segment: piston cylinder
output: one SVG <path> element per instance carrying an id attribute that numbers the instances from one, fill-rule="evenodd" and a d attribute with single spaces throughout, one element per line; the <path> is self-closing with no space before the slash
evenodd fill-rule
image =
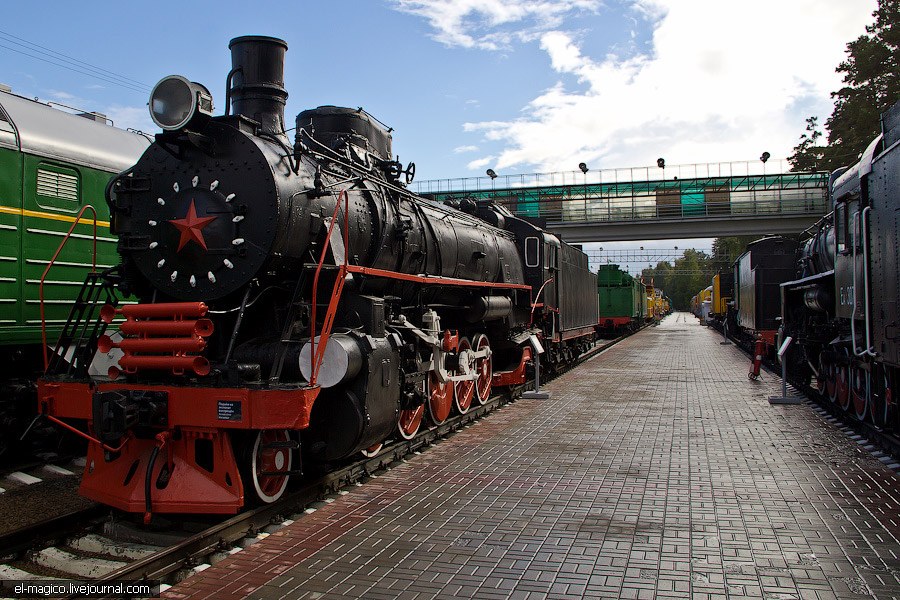
<path id="1" fill-rule="evenodd" d="M 363 363 L 363 355 L 362 350 L 354 338 L 346 334 L 333 334 L 328 338 L 321 366 L 318 372 L 316 383 L 323 388 L 329 388 L 351 379 L 359 373 Z M 308 341 L 300 351 L 299 360 L 299 365 L 302 376 L 309 382 L 312 375 L 312 345 Z M 316 342 L 316 352 L 320 352 L 320 339 L 317 335 Z"/>
<path id="2" fill-rule="evenodd" d="M 807 289 L 803 293 L 803 300 L 806 307 L 813 311 L 822 312 L 828 312 L 829 306 L 833 307 L 834 302 L 830 293 L 821 286 L 817 286 Z"/>
<path id="3" fill-rule="evenodd" d="M 469 308 L 466 318 L 469 323 L 473 323 L 504 318 L 512 312 L 512 302 L 509 297 L 501 296 L 490 296 L 488 297 L 479 297 Z"/>

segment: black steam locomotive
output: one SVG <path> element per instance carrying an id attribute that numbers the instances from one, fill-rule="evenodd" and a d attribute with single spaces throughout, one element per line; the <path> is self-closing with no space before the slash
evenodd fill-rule
<path id="1" fill-rule="evenodd" d="M 488 400 L 493 388 L 522 386 L 536 347 L 543 345 L 551 368 L 574 358 L 592 345 L 599 312 L 595 284 L 584 253 L 496 204 L 464 200 L 452 207 L 412 195 L 406 188 L 416 169 L 393 158 L 391 131 L 363 110 L 325 106 L 298 114 L 294 143 L 285 135 L 283 65 L 287 43 L 271 37 L 247 36 L 232 40 L 225 115 L 213 117 L 212 97 L 205 87 L 178 76 L 162 79 L 151 93 L 150 114 L 163 131 L 135 165 L 112 181 L 107 196 L 122 265 L 89 280 L 63 334 L 47 375 L 40 381 L 40 410 L 65 427 L 71 419 L 88 421 L 90 441 L 81 494 L 130 512 L 236 512 L 251 497 L 269 503 L 279 498 L 302 463 L 336 461 L 360 452 L 373 453 L 394 434 L 411 439 L 427 416 L 435 424 Z"/>
<path id="2" fill-rule="evenodd" d="M 788 353 L 789 367 L 796 376 L 812 378 L 831 401 L 860 420 L 870 421 L 879 427 L 896 428 L 896 400 L 892 397 L 900 365 L 900 325 L 898 321 L 898 297 L 900 293 L 900 224 L 896 216 L 900 206 L 900 102 L 881 115 L 882 133 L 869 146 L 855 165 L 834 172 L 830 183 L 833 211 L 814 227 L 799 252 L 798 279 L 781 285 L 783 336 L 791 336 L 797 344 Z"/>

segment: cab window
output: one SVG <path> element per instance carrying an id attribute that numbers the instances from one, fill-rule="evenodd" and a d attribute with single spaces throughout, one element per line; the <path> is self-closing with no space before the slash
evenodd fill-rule
<path id="1" fill-rule="evenodd" d="M 848 207 L 846 202 L 839 202 L 835 209 L 835 231 L 836 249 L 837 253 L 847 253 L 849 246 L 849 229 L 847 221 L 847 213 Z"/>
<path id="2" fill-rule="evenodd" d="M 540 264 L 540 248 L 539 239 L 536 237 L 527 237 L 525 240 L 525 261 L 526 267 L 538 267 Z"/>

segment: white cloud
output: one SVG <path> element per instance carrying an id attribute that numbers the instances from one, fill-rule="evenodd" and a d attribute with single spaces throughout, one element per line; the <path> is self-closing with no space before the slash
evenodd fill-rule
<path id="1" fill-rule="evenodd" d="M 453 152 L 457 154 L 466 153 L 477 152 L 479 149 L 479 147 L 475 145 L 466 145 L 460 146 L 454 148 Z"/>
<path id="2" fill-rule="evenodd" d="M 566 15 L 586 11 L 596 11 L 601 5 L 600 0 L 534 0 L 530 2 L 521 0 L 393 0 L 397 10 L 425 18 L 434 30 L 433 38 L 444 45 L 491 50 L 499 50 L 506 47 L 513 41 L 531 38 L 538 32 L 558 26 Z"/>
<path id="3" fill-rule="evenodd" d="M 479 169 L 486 166 L 492 162 L 496 158 L 493 156 L 487 156 L 482 158 L 474 160 L 468 163 L 467 166 L 468 169 L 473 170 Z"/>
<path id="4" fill-rule="evenodd" d="M 628 57 L 585 55 L 580 39 L 561 26 L 540 32 L 537 40 L 559 78 L 557 84 L 539 93 L 516 116 L 506 120 L 466 123 L 463 130 L 480 133 L 486 141 L 500 143 L 491 158 L 499 169 L 572 170 L 581 160 L 596 168 L 654 164 L 656 156 L 664 156 L 669 164 L 755 159 L 764 149 L 777 158 L 787 157 L 803 131 L 805 117 L 816 113 L 822 122 L 831 110 L 830 92 L 842 85 L 834 69 L 845 57 L 846 43 L 858 37 L 872 18 L 876 0 L 853 2 L 842 0 L 762 0 L 735 2 L 708 0 L 632 0 L 631 8 L 641 27 L 652 27 L 652 43 L 646 52 Z M 468 47 L 488 47 L 484 42 L 498 24 L 535 16 L 528 7 L 547 5 L 506 0 L 476 4 L 474 0 L 449 2 L 401 0 L 404 9 L 429 18 L 439 40 Z M 567 13 L 558 2 L 550 2 L 556 10 L 547 12 L 559 23 Z M 486 165 L 484 159 L 470 163 L 470 169 Z M 581 21 L 579 35 L 587 35 Z M 481 18 L 480 27 L 470 22 Z M 573 1 L 566 10 L 576 10 Z"/>

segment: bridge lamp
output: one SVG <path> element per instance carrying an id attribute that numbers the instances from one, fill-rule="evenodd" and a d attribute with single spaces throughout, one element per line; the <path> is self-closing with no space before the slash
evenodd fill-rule
<path id="1" fill-rule="evenodd" d="M 658 168 L 665 169 L 665 159 L 661 157 L 656 160 Z"/>
<path id="2" fill-rule="evenodd" d="M 489 168 L 486 171 L 486 175 L 491 179 L 492 201 L 496 201 L 495 182 L 496 177 L 497 179 L 497 173 L 493 169 Z"/>
<path id="3" fill-rule="evenodd" d="M 581 170 L 583 174 L 586 174 L 589 170 L 588 166 L 584 162 L 580 162 L 578 165 L 579 169 Z"/>
<path id="4" fill-rule="evenodd" d="M 765 151 L 764 151 L 760 157 L 760 159 L 763 164 L 763 175 L 765 175 L 765 165 L 768 160 L 771 156 L 769 152 Z"/>

